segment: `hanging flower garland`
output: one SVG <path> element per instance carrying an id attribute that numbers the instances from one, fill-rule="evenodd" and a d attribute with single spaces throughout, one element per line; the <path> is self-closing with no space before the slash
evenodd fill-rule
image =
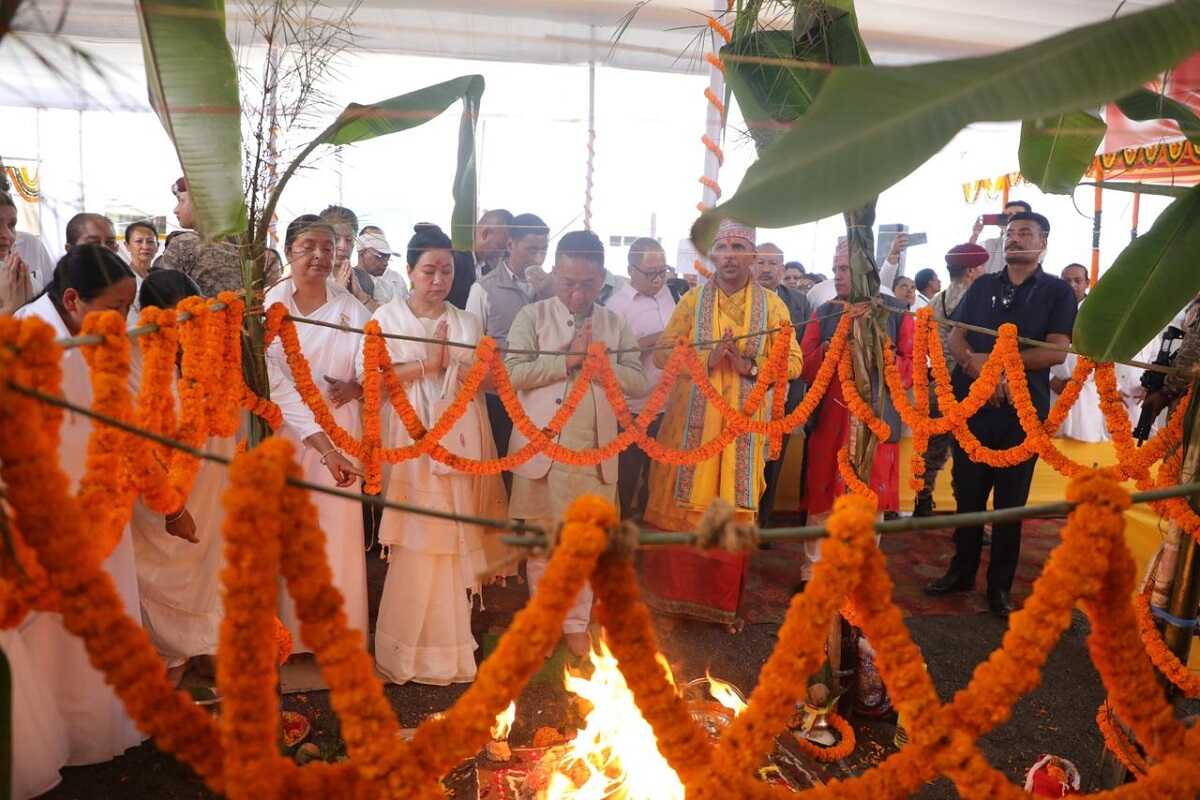
<path id="1" fill-rule="evenodd" d="M 1154 622 L 1150 606 L 1150 593 L 1146 591 L 1135 596 L 1134 605 L 1140 639 L 1151 661 L 1161 674 L 1182 692 L 1186 697 L 1194 699 L 1200 698 L 1200 676 L 1193 672 L 1166 646 L 1162 636 Z"/>
<path id="2" fill-rule="evenodd" d="M 850 462 L 847 447 L 843 446 L 837 452 L 837 462 L 838 470 L 843 482 L 850 493 L 869 499 L 875 502 L 879 501 L 877 494 L 867 483 L 863 482 Z"/>
<path id="3" fill-rule="evenodd" d="M 232 292 L 222 292 L 215 299 L 226 307 L 221 313 L 224 335 L 221 375 L 217 388 L 221 391 L 220 400 L 210 412 L 212 424 L 209 431 L 211 435 L 226 438 L 236 435 L 241 421 L 239 412 L 245 387 L 243 368 L 242 325 L 245 309 L 244 301 L 239 294 Z"/>
<path id="4" fill-rule="evenodd" d="M 101 534 L 100 526 L 106 523 L 94 507 L 86 507 L 67 492 L 68 479 L 58 466 L 58 430 L 43 417 L 44 405 L 6 389 L 13 353 L 13 326 L 0 320 L 0 474 L 6 486 L 6 496 L 29 543 L 61 596 L 60 608 L 66 628 L 83 639 L 93 665 L 102 671 L 142 730 L 153 736 L 157 747 L 191 766 L 210 788 L 220 793 L 225 788 L 221 764 L 223 756 L 214 720 L 166 680 L 166 669 L 141 626 L 128 618 L 111 579 L 95 559 L 92 544 Z M 22 325 L 43 327 L 52 333 L 48 341 L 53 344 L 52 329 L 38 318 L 23 319 Z M 98 321 L 89 325 L 112 330 L 112 323 Z M 47 341 L 44 337 L 27 337 L 24 342 Z M 119 325 L 124 326 L 119 315 L 113 314 Z"/>
<path id="5" fill-rule="evenodd" d="M 365 476 L 364 493 L 374 495 L 382 491 L 382 464 L 381 457 L 382 445 L 381 420 L 382 370 L 387 358 L 387 347 L 381 335 L 380 324 L 373 318 L 367 324 L 364 331 L 363 352 L 364 361 L 363 374 L 363 464 Z"/>
<path id="6" fill-rule="evenodd" d="M 851 352 L 844 350 L 838 363 L 838 373 L 843 397 L 851 414 L 862 422 L 876 437 L 880 442 L 885 442 L 891 437 L 891 429 L 887 422 L 875 415 L 874 411 L 870 406 L 861 396 L 855 383 Z"/>
<path id="7" fill-rule="evenodd" d="M 1137 751 L 1136 746 L 1119 728 L 1110 708 L 1106 702 L 1097 709 L 1096 722 L 1104 741 L 1105 746 L 1136 779 L 1144 778 L 1150 766 Z"/>
<path id="8" fill-rule="evenodd" d="M 102 563 L 117 546 L 131 517 L 134 494 L 123 467 L 122 456 L 131 437 L 117 429 L 95 420 L 88 441 L 84 475 L 80 479 L 77 495 L 80 504 L 92 515 L 95 534 L 88 545 L 96 564 Z M 115 311 L 89 314 L 84 320 L 81 331 L 85 335 L 97 335 L 103 338 L 100 344 L 83 346 L 82 351 L 91 373 L 92 409 L 99 414 L 124 422 L 132 419 L 132 402 L 130 394 L 131 345 L 125 331 L 125 318 Z"/>

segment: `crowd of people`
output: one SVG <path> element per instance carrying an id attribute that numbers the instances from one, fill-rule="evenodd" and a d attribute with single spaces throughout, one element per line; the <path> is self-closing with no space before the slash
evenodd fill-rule
<path id="1" fill-rule="evenodd" d="M 862 315 L 868 307 L 851 303 L 851 259 L 844 240 L 836 251 L 830 280 L 810 272 L 741 223 L 722 221 L 711 252 L 712 278 L 696 284 L 675 274 L 659 241 L 644 237 L 631 244 L 623 276 L 612 270 L 602 242 L 591 230 L 570 231 L 557 240 L 549 268 L 550 229 L 537 214 L 490 210 L 477 222 L 473 252 L 460 252 L 437 225 L 419 224 L 403 250 L 394 250 L 382 228 L 362 225 L 350 209 L 332 206 L 289 223 L 281 252 L 267 254 L 265 304 L 283 303 L 291 315 L 325 324 L 297 326 L 301 350 L 339 426 L 361 437 L 362 329 L 369 320 L 412 339 L 387 339 L 389 365 L 426 428 L 432 427 L 459 391 L 482 335 L 498 341 L 518 402 L 536 426 L 545 427 L 567 397 L 591 343 L 603 342 L 621 390 L 636 413 L 658 382 L 674 341 L 704 342 L 713 389 L 735 407 L 748 395 L 777 337 L 788 336 L 786 411 L 800 404 L 843 314 Z M 728 502 L 737 520 L 768 526 L 781 511 L 821 522 L 845 488 L 835 458 L 850 434 L 850 416 L 835 380 L 806 427 L 791 434 L 774 460 L 765 437 L 747 433 L 695 466 L 653 462 L 636 447 L 593 467 L 560 463 L 540 453 L 502 477 L 460 473 L 425 456 L 388 467 L 383 484 L 387 499 L 473 518 L 517 519 L 552 528 L 577 495 L 601 495 L 648 528 L 691 531 L 716 497 Z M 479 523 L 379 511 L 341 496 L 313 493 L 333 575 L 350 625 L 368 635 L 367 549 L 376 535 L 388 567 L 372 644 L 378 668 L 390 681 L 442 685 L 472 681 L 477 663 L 470 618 L 485 581 L 512 573 L 516 559 Z M 147 222 L 129 224 L 120 243 L 111 220 L 83 212 L 68 223 L 64 255 L 55 262 L 38 239 L 15 231 L 15 203 L 0 192 L 0 311 L 43 319 L 63 338 L 78 333 L 85 314 L 113 309 L 135 320 L 138 309 L 243 288 L 242 265 L 235 245 L 196 234 L 187 182 L 173 185 L 181 230 L 169 235 L 160 255 L 160 232 Z M 994 329 L 1011 321 L 1022 336 L 1065 346 L 1088 288 L 1087 271 L 1074 263 L 1055 276 L 1043 266 L 1051 224 L 1022 201 L 1007 205 L 1001 235 L 977 245 L 980 229 L 945 254 L 948 286 L 928 267 L 907 277 L 898 266 L 907 241 L 899 234 L 880 269 L 882 298 L 903 381 L 911 383 L 915 308 L 931 304 L 935 318 Z M 219 575 L 224 467 L 206 462 L 185 507 L 163 517 L 138 504 L 130 527 L 105 564 L 133 619 L 141 621 L 169 668 L 212 672 L 221 616 Z M 17 797 L 31 796 L 51 786 L 61 765 L 107 761 L 142 739 L 82 648 L 54 613 L 34 613 L 17 630 L 0 633 L 16 679 Z M 641 553 L 639 564 L 646 602 L 661 613 L 703 620 L 737 630 L 748 555 L 663 547 Z M 271 398 L 284 413 L 281 434 L 295 443 L 304 479 L 343 490 L 361 485 L 362 466 L 335 446 L 302 397 L 278 341 L 267 350 Z M 1025 504 L 1036 458 L 1006 469 L 976 464 L 947 433 L 930 440 L 924 485 L 912 513 L 932 515 L 935 478 L 949 459 L 959 512 Z M 454 455 L 490 459 L 527 444 L 489 380 L 442 442 Z M 720 433 L 723 417 L 693 382 L 680 380 L 648 432 L 667 447 L 693 449 Z M 883 381 L 872 379 L 869 393 L 893 432 L 875 451 L 869 482 L 884 513 L 900 513 L 900 420 Z M 557 440 L 570 449 L 596 448 L 617 436 L 621 425 L 601 385 L 590 385 Z M 992 525 L 986 598 L 993 613 L 1006 615 L 1020 546 L 1020 522 Z M 993 336 L 944 325 L 940 330 L 956 396 L 963 399 L 994 343 Z M 1043 418 L 1071 365 L 1062 350 L 1030 348 L 1021 351 L 1034 404 Z M 926 589 L 935 594 L 973 590 L 984 538 L 982 527 L 958 528 L 950 570 Z M 967 424 L 985 446 L 1010 447 L 1024 436 L 1003 382 L 988 405 Z M 83 473 L 90 420 L 67 413 L 58 456 L 72 483 Z M 562 625 L 566 646 L 579 657 L 589 650 L 592 594 L 585 586 Z M 78 349 L 65 353 L 63 393 L 74 404 L 90 406 L 89 372 Z M 1099 410 L 1093 386 L 1064 426 L 1067 434 L 1090 440 Z M 300 653 L 308 650 L 287 592 L 281 589 L 279 614 Z M 799 590 L 821 555 L 814 540 L 795 570 Z M 385 419 L 385 447 L 411 444 L 406 427 Z M 547 561 L 533 556 L 524 561 L 530 592 L 536 593 Z M 237 437 L 207 442 L 207 450 L 231 455 Z M 1186 349 L 1194 360 L 1200 333 L 1192 314 Z M 1151 400 L 1164 405 L 1182 389 L 1171 384 Z M 766 401 L 754 416 L 764 421 L 773 405 Z"/>

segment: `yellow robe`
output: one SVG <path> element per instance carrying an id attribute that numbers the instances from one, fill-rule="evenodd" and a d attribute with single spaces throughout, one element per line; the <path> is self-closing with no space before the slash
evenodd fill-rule
<path id="1" fill-rule="evenodd" d="M 646 522 L 665 530 L 691 531 L 713 497 L 720 496 L 736 508 L 737 519 L 753 520 L 764 488 L 763 470 L 769 444 L 766 436 L 742 435 L 726 446 L 720 454 L 693 467 L 652 462 Z M 718 339 L 731 330 L 734 337 L 791 323 L 788 309 L 778 295 L 753 283 L 732 294 L 726 294 L 713 283 L 690 290 L 678 303 L 659 343 L 670 346 L 681 337 L 694 342 Z M 693 449 L 718 436 L 726 423 L 685 376 L 674 387 L 657 438 L 665 447 Z M 755 381 L 743 378 L 725 363 L 707 377 L 730 405 L 740 408 L 753 387 Z M 750 347 L 760 370 L 765 366 L 775 337 L 782 333 L 776 333 L 737 342 L 740 351 Z M 789 331 L 788 379 L 795 379 L 802 374 L 802 352 L 794 334 Z M 755 413 L 755 419 L 768 420 L 771 408 L 770 393 Z M 659 349 L 654 358 L 661 369 L 671 352 Z"/>

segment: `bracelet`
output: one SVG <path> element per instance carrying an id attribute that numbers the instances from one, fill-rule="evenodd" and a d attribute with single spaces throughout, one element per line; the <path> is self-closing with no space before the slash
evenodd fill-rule
<path id="1" fill-rule="evenodd" d="M 323 466 L 327 465 L 327 461 L 329 457 L 333 454 L 338 452 L 337 448 L 331 448 L 322 454 L 320 462 Z"/>
<path id="2" fill-rule="evenodd" d="M 179 509 L 179 511 L 172 515 L 167 515 L 165 518 L 165 522 L 168 524 L 178 521 L 186 512 L 186 507 Z"/>

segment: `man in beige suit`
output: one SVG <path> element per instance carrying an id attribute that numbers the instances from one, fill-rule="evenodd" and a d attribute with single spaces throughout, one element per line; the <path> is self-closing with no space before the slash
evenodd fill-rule
<path id="1" fill-rule="evenodd" d="M 593 341 L 602 342 L 608 349 L 627 351 L 608 356 L 622 391 L 627 397 L 639 397 L 648 390 L 635 337 L 626 320 L 596 303 L 605 282 L 604 249 L 600 239 L 591 231 L 572 231 L 558 241 L 554 269 L 556 297 L 524 306 L 517 314 L 508 333 L 507 348 L 518 350 L 569 351 L 573 355 L 538 355 L 509 352 L 504 361 L 525 412 L 540 429 L 546 427 L 567 396 L 583 364 L 585 351 Z M 515 469 L 509 515 L 551 528 L 561 521 L 568 505 L 578 496 L 592 493 L 617 504 L 618 459 L 614 456 L 597 466 L 583 467 L 555 462 L 542 453 Z M 593 383 L 560 433 L 557 442 L 573 450 L 585 450 L 608 442 L 618 435 L 617 419 L 600 383 Z M 592 601 L 590 584 L 580 592 L 562 627 L 569 649 L 578 656 L 586 655 L 591 643 L 587 634 Z M 531 592 L 535 592 L 547 564 L 545 558 L 529 558 L 526 564 Z M 516 452 L 529 441 L 515 428 L 508 452 Z"/>

